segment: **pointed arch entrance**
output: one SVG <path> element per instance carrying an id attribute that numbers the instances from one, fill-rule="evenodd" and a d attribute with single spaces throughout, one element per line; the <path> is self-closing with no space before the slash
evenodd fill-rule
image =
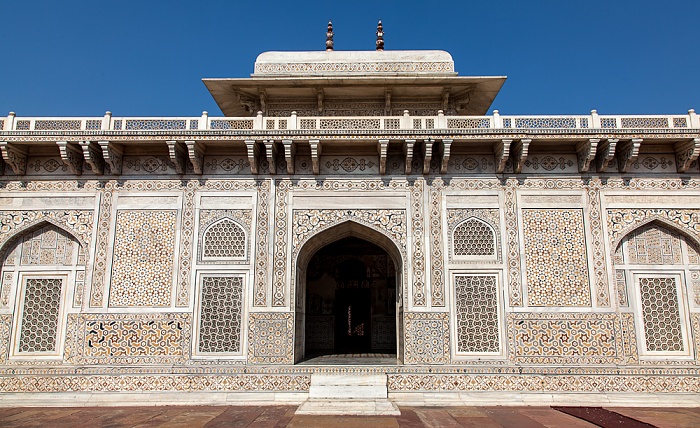
<path id="1" fill-rule="evenodd" d="M 334 354 L 369 354 L 380 353 L 400 356 L 402 347 L 401 334 L 402 305 L 400 304 L 402 284 L 402 257 L 395 244 L 381 232 L 352 221 L 346 221 L 314 235 L 302 247 L 296 261 L 296 317 L 295 362 L 316 356 Z"/>

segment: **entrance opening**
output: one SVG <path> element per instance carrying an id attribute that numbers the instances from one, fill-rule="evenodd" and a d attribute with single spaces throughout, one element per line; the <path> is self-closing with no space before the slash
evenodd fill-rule
<path id="1" fill-rule="evenodd" d="M 305 334 L 305 358 L 311 358 L 322 355 L 345 354 L 384 354 L 396 356 L 396 268 L 392 257 L 382 248 L 368 241 L 355 237 L 346 237 L 329 244 L 317 251 L 309 261 L 306 271 Z"/>

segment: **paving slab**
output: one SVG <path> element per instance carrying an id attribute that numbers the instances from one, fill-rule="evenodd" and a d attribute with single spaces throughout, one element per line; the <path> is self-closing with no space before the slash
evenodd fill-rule
<path id="1" fill-rule="evenodd" d="M 695 428 L 700 427 L 700 409 L 656 408 L 634 408 L 606 407 L 606 409 L 639 421 L 662 428 L 668 427 L 681 428 Z"/>

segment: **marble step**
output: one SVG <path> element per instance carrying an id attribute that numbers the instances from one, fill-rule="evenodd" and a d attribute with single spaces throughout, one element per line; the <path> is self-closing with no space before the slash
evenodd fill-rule
<path id="1" fill-rule="evenodd" d="M 321 374 L 313 373 L 311 376 L 311 383 L 309 393 L 309 398 L 313 400 L 322 399 L 343 399 L 374 400 L 387 398 L 387 378 L 386 374 Z"/>
<path id="2" fill-rule="evenodd" d="M 401 413 L 397 406 L 388 400 L 309 400 L 305 402 L 296 410 L 295 414 L 306 415 L 400 415 Z"/>

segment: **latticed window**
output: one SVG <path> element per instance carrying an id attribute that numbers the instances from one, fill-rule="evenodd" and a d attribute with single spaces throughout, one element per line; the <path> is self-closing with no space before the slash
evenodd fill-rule
<path id="1" fill-rule="evenodd" d="M 646 349 L 650 352 L 677 353 L 685 350 L 677 289 L 676 277 L 639 277 L 639 288 Z"/>
<path id="2" fill-rule="evenodd" d="M 228 219 L 224 219 L 208 227 L 204 235 L 203 242 L 203 258 L 241 258 L 245 257 L 246 243 L 246 236 L 243 228 L 233 221 Z"/>
<path id="3" fill-rule="evenodd" d="M 199 328 L 199 336 L 198 353 L 239 353 L 241 348 L 241 329 L 243 289 L 243 276 L 201 276 L 201 298 Z"/>
<path id="4" fill-rule="evenodd" d="M 25 282 L 22 313 L 21 315 L 19 336 L 17 349 L 19 353 L 55 353 L 57 349 L 57 340 L 62 289 L 63 283 L 63 278 L 27 278 Z"/>
<path id="5" fill-rule="evenodd" d="M 495 234 L 493 228 L 484 221 L 474 218 L 469 218 L 455 227 L 452 240 L 453 252 L 454 256 L 495 256 L 496 252 Z"/>
<path id="6" fill-rule="evenodd" d="M 456 310 L 457 352 L 462 353 L 498 353 L 500 349 L 499 320 L 498 316 L 497 279 L 496 275 L 457 275 L 455 279 L 455 300 Z"/>

